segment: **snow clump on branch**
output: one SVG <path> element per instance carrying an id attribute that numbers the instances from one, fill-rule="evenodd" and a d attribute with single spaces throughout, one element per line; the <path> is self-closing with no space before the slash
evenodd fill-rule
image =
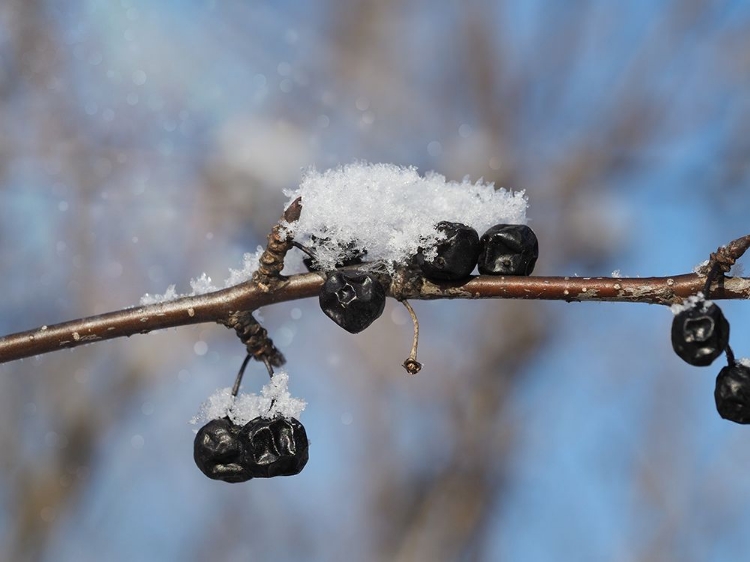
<path id="1" fill-rule="evenodd" d="M 381 261 L 392 272 L 394 263 L 405 263 L 421 248 L 430 248 L 445 235 L 437 231 L 436 226 L 441 220 L 462 223 L 481 233 L 497 223 L 526 224 L 526 211 L 528 204 L 524 191 L 514 192 L 480 180 L 472 184 L 467 177 L 461 182 L 447 181 L 445 177 L 432 172 L 420 177 L 415 167 L 401 167 L 389 164 L 355 163 L 322 172 L 309 169 L 298 189 L 285 191 L 290 203 L 298 197 L 302 197 L 302 211 L 299 221 L 287 226 L 298 241 L 304 240 L 314 248 L 319 265 L 324 269 L 333 269 L 343 253 L 355 249 L 367 251 L 367 261 Z"/>

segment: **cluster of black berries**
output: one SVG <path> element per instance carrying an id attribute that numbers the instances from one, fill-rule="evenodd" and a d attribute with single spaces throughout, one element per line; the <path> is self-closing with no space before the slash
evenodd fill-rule
<path id="1" fill-rule="evenodd" d="M 265 478 L 295 475 L 302 471 L 308 460 L 308 440 L 304 426 L 295 418 L 278 417 L 271 419 L 259 417 L 240 427 L 227 418 L 215 419 L 209 422 L 198 431 L 194 443 L 194 459 L 199 469 L 209 478 L 233 483 L 246 481 L 252 478 Z"/>
<path id="2" fill-rule="evenodd" d="M 461 223 L 443 221 L 437 224 L 437 230 L 446 236 L 434 246 L 435 254 L 434 258 L 426 259 L 422 251 L 417 254 L 417 262 L 424 276 L 431 280 L 442 281 L 456 281 L 464 279 L 469 276 L 476 265 L 481 275 L 531 275 L 538 257 L 538 240 L 532 229 L 524 225 L 499 224 L 492 227 L 480 237 L 474 229 Z"/>
<path id="3" fill-rule="evenodd" d="M 425 258 L 424 250 L 420 250 L 416 257 L 416 262 L 425 278 L 436 281 L 458 281 L 467 278 L 476 265 L 481 275 L 531 275 L 538 257 L 538 239 L 528 226 L 501 224 L 493 226 L 480 238 L 475 229 L 460 223 L 443 221 L 437 224 L 437 230 L 445 235 L 434 247 L 434 257 Z M 385 306 L 385 288 L 374 274 L 364 271 L 345 271 L 330 271 L 319 296 L 320 307 L 327 316 L 350 333 L 358 333 L 364 330 L 382 314 Z M 336 266 L 346 266 L 360 263 L 365 252 L 355 252 L 353 248 L 346 248 L 346 257 Z M 314 264 L 314 259 L 307 265 L 312 271 Z"/>
<path id="4" fill-rule="evenodd" d="M 671 337 L 673 348 L 677 355 L 689 364 L 696 366 L 708 366 L 723 353 L 727 353 L 727 366 L 721 369 L 717 377 L 714 395 L 717 410 L 722 418 L 741 424 L 750 424 L 750 367 L 742 362 L 736 360 L 729 344 L 729 324 L 718 305 L 701 299 L 694 299 L 675 315 L 672 326 Z"/>

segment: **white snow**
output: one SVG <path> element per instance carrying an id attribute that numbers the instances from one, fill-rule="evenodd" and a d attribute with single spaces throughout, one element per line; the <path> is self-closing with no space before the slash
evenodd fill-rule
<path id="1" fill-rule="evenodd" d="M 693 273 L 698 273 L 709 264 L 709 260 L 708 259 L 696 265 L 693 269 Z"/>
<path id="2" fill-rule="evenodd" d="M 307 171 L 298 189 L 285 192 L 290 202 L 302 196 L 302 211 L 299 221 L 287 226 L 297 240 L 314 248 L 322 269 L 332 269 L 350 244 L 367 251 L 366 261 L 379 262 L 392 273 L 395 263 L 404 263 L 416 254 L 420 247 L 429 247 L 445 235 L 434 228 L 441 221 L 459 222 L 474 228 L 480 236 L 495 224 L 526 224 L 526 211 L 528 204 L 524 191 L 513 192 L 479 180 L 473 184 L 467 177 L 462 182 L 449 181 L 441 175 L 432 172 L 420 177 L 415 167 L 406 168 L 388 164 L 355 163 L 323 172 L 312 169 Z M 208 275 L 204 273 L 190 282 L 192 293 L 178 294 L 174 285 L 170 285 L 164 294 L 145 294 L 140 301 L 141 305 L 155 304 L 186 296 L 195 296 L 218 290 Z M 223 287 L 229 287 L 248 280 L 257 268 L 262 248 L 252 254 L 245 254 L 243 268 L 232 270 Z M 285 263 L 284 274 L 304 271 L 300 252 L 290 252 Z M 314 244 L 310 241 L 314 235 L 317 239 Z M 425 257 L 431 257 L 428 249 Z"/>
<path id="3" fill-rule="evenodd" d="M 691 295 L 680 304 L 673 304 L 670 308 L 673 314 L 676 315 L 685 310 L 695 308 L 700 305 L 702 306 L 702 311 L 706 311 L 708 307 L 712 304 L 712 301 L 706 300 L 702 292 L 699 292 L 695 295 Z"/>
<path id="4" fill-rule="evenodd" d="M 750 368 L 750 359 L 748 358 L 741 358 L 736 361 L 747 368 Z"/>
<path id="5" fill-rule="evenodd" d="M 165 302 L 188 296 L 195 296 L 219 290 L 221 289 L 213 284 L 211 278 L 204 272 L 197 278 L 191 279 L 190 284 L 192 291 L 186 294 L 177 294 L 175 284 L 170 285 L 164 294 L 152 294 L 146 293 L 140 300 L 140 304 L 143 306 Z M 258 269 L 259 263 L 259 259 L 263 251 L 262 247 L 258 246 L 255 253 L 245 253 L 243 257 L 243 266 L 239 269 L 229 269 L 229 276 L 224 282 L 224 289 L 249 280 L 254 272 Z"/>
<path id="6" fill-rule="evenodd" d="M 428 246 L 441 238 L 435 227 L 439 221 L 459 222 L 473 227 L 480 236 L 490 227 L 498 223 L 525 224 L 528 203 L 523 191 L 513 192 L 482 181 L 471 183 L 467 177 L 461 182 L 447 181 L 444 176 L 434 173 L 420 176 L 414 167 L 406 168 L 388 164 L 355 163 L 323 172 L 309 169 L 298 189 L 285 192 L 290 202 L 302 196 L 302 211 L 299 221 L 288 226 L 297 240 L 310 245 L 310 236 L 319 238 L 314 247 L 323 270 L 333 268 L 342 253 L 342 249 L 354 241 L 355 247 L 367 250 L 366 261 L 383 261 L 387 269 L 393 271 L 393 263 L 405 262 L 415 254 L 420 246 Z"/>
<path id="7" fill-rule="evenodd" d="M 289 376 L 285 371 L 278 371 L 261 390 L 261 395 L 240 393 L 233 401 L 230 388 L 219 389 L 204 402 L 198 414 L 190 420 L 191 424 L 204 424 L 210 420 L 222 418 L 228 416 L 231 421 L 237 425 L 244 425 L 254 418 L 261 417 L 270 419 L 278 416 L 299 418 L 306 406 L 306 402 L 301 399 L 292 397 L 288 389 Z"/>

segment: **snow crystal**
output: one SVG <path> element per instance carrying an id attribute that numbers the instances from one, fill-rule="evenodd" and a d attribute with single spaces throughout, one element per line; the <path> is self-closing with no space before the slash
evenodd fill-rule
<path id="1" fill-rule="evenodd" d="M 161 303 L 184 297 L 190 297 L 220 290 L 220 287 L 213 285 L 210 277 L 204 272 L 197 278 L 191 279 L 190 284 L 192 291 L 187 294 L 178 294 L 174 284 L 170 285 L 164 294 L 150 294 L 146 293 L 139 301 L 142 306 Z M 258 246 L 255 253 L 245 253 L 243 257 L 243 267 L 240 269 L 229 269 L 230 275 L 225 281 L 223 289 L 248 281 L 254 272 L 258 269 L 260 257 L 263 251 L 262 247 Z"/>
<path id="2" fill-rule="evenodd" d="M 240 269 L 230 269 L 230 276 L 225 281 L 225 287 L 230 287 L 247 281 L 251 278 L 253 273 L 259 268 L 259 259 L 263 252 L 263 248 L 258 246 L 255 253 L 245 253 L 243 257 L 243 267 Z"/>
<path id="3" fill-rule="evenodd" d="M 699 273 L 709 264 L 709 260 L 706 260 L 698 264 L 693 268 L 693 272 L 695 273 Z"/>
<path id="4" fill-rule="evenodd" d="M 146 293 L 140 300 L 140 304 L 144 306 L 177 299 L 181 296 L 177 294 L 175 285 L 173 284 L 168 286 L 168 287 L 164 294 L 152 294 Z"/>
<path id="5" fill-rule="evenodd" d="M 442 237 L 435 228 L 440 221 L 458 222 L 471 226 L 481 235 L 490 227 L 498 223 L 525 224 L 528 203 L 523 191 L 513 192 L 482 181 L 472 183 L 466 178 L 461 182 L 447 181 L 444 176 L 432 173 L 420 177 L 415 167 L 406 168 L 387 164 L 356 163 L 323 172 L 311 170 L 306 173 L 299 188 L 293 191 L 284 191 L 290 202 L 302 196 L 302 211 L 299 221 L 287 226 L 297 239 L 308 241 L 315 236 L 314 247 L 322 269 L 331 269 L 341 257 L 344 249 L 352 245 L 367 251 L 367 261 L 381 261 L 392 271 L 394 262 L 403 263 L 416 254 L 420 246 L 430 246 Z"/>
<path id="6" fill-rule="evenodd" d="M 619 269 L 617 269 L 613 271 L 612 270 L 611 277 L 617 278 L 621 278 L 622 276 L 621 270 Z"/>
<path id="7" fill-rule="evenodd" d="M 700 304 L 702 307 L 701 311 L 706 311 L 708 307 L 712 304 L 712 301 L 706 300 L 702 292 L 698 292 L 697 295 L 691 295 L 680 304 L 673 304 L 670 308 L 673 314 L 676 315 L 683 311 L 695 308 Z"/>
<path id="8" fill-rule="evenodd" d="M 298 419 L 306 406 L 306 402 L 301 399 L 292 397 L 288 389 L 289 376 L 285 371 L 279 371 L 271 379 L 262 389 L 260 395 L 240 393 L 234 400 L 231 395 L 231 388 L 218 389 L 201 407 L 198 415 L 191 419 L 191 424 L 203 424 L 211 420 L 227 417 L 237 425 L 244 425 L 251 420 L 258 417 L 271 418 L 282 416 L 288 418 L 293 417 Z"/>

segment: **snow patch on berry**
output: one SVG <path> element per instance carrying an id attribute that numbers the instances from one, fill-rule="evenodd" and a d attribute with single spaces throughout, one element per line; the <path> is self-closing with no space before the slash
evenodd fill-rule
<path id="1" fill-rule="evenodd" d="M 281 417 L 298 419 L 306 406 L 306 402 L 302 399 L 292 397 L 288 389 L 289 377 L 286 372 L 282 371 L 276 373 L 262 389 L 260 395 L 242 393 L 233 399 L 230 388 L 219 389 L 203 403 L 197 415 L 190 420 L 190 424 L 199 425 L 204 424 L 211 420 L 227 417 L 234 423 L 241 426 L 258 417 L 269 418 Z"/>
<path id="2" fill-rule="evenodd" d="M 747 368 L 750 368 L 750 358 L 740 358 L 735 361 Z"/>
<path id="3" fill-rule="evenodd" d="M 146 293 L 140 300 L 140 305 L 144 306 L 166 302 L 178 299 L 184 297 L 191 297 L 204 294 L 233 286 L 247 281 L 251 278 L 253 273 L 258 269 L 260 256 L 263 252 L 263 248 L 259 245 L 255 253 L 245 253 L 243 257 L 243 263 L 240 269 L 229 269 L 229 276 L 224 282 L 224 287 L 218 287 L 213 284 L 211 278 L 204 272 L 197 278 L 191 279 L 190 284 L 192 291 L 189 293 L 181 294 L 177 293 L 175 284 L 169 286 L 164 294 L 152 294 Z"/>
<path id="4" fill-rule="evenodd" d="M 394 263 L 406 263 L 422 247 L 431 247 L 445 235 L 435 229 L 440 221 L 458 222 L 472 227 L 480 234 L 495 224 L 526 224 L 527 199 L 524 191 L 514 192 L 480 180 L 472 184 L 467 177 L 461 182 L 447 181 L 444 176 L 434 173 L 420 176 L 414 167 L 406 168 L 388 164 L 355 163 L 323 172 L 309 169 L 298 189 L 285 191 L 290 203 L 298 197 L 302 197 L 302 211 L 299 221 L 287 226 L 298 241 L 306 242 L 316 236 L 315 250 L 322 269 L 333 269 L 342 256 L 342 248 L 354 247 L 367 251 L 367 261 L 381 261 L 391 271 Z"/>
<path id="5" fill-rule="evenodd" d="M 713 302 L 705 299 L 703 292 L 699 292 L 695 295 L 691 295 L 680 304 L 673 304 L 670 308 L 673 314 L 676 315 L 686 310 L 689 310 L 695 308 L 700 305 L 703 313 Z"/>

